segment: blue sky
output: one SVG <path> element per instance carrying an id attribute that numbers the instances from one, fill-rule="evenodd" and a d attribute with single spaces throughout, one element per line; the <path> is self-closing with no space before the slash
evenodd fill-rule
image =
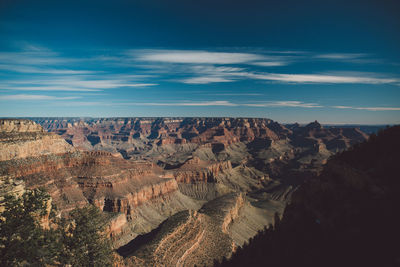
<path id="1" fill-rule="evenodd" d="M 381 1 L 207 1 L 81 1 L 0 1 L 0 117 L 29 116 L 90 116 L 94 117 L 137 116 L 203 116 L 266 117 L 282 122 L 306 122 L 317 120 L 328 123 L 392 124 L 400 121 L 400 5 L 391 0 Z"/>

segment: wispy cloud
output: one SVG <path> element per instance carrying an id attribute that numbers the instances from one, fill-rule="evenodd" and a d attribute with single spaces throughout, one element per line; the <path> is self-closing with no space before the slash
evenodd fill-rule
<path id="1" fill-rule="evenodd" d="M 127 52 L 128 55 L 139 61 L 181 64 L 210 64 L 219 65 L 242 64 L 246 64 L 264 66 L 280 66 L 287 65 L 286 56 L 268 55 L 257 53 L 220 52 L 200 50 L 168 50 L 156 49 L 154 50 L 131 50 Z"/>
<path id="2" fill-rule="evenodd" d="M 57 53 L 49 51 L 31 51 L 27 52 L 23 51 L 24 52 L 0 52 L 0 60 L 3 64 L 26 65 L 38 66 L 47 65 L 63 64 L 67 63 L 76 62 L 78 59 L 67 57 L 62 57 Z"/>
<path id="3" fill-rule="evenodd" d="M 169 64 L 165 65 L 161 64 L 156 67 L 162 74 L 162 69 L 174 72 L 170 74 L 189 76 L 181 79 L 174 79 L 173 81 L 189 84 L 202 84 L 226 82 L 233 82 L 245 79 L 274 81 L 284 83 L 299 83 L 354 84 L 394 84 L 400 82 L 400 78 L 380 75 L 375 73 L 351 72 L 344 72 L 340 74 L 334 72 L 330 73 L 287 73 L 257 72 L 250 66 L 262 66 L 269 67 L 286 65 L 296 59 L 290 56 L 285 57 L 283 56 L 276 57 L 268 55 L 245 53 L 228 53 L 201 51 L 163 50 L 144 50 L 143 54 L 136 55 L 138 60 L 159 62 Z M 316 58 L 338 60 L 356 60 L 366 57 L 366 54 L 321 54 L 315 56 Z M 232 66 L 232 64 L 239 64 L 240 66 Z M 134 54 L 139 52 L 134 50 Z M 170 64 L 174 64 L 172 68 Z"/>
<path id="4" fill-rule="evenodd" d="M 225 82 L 232 82 L 237 78 L 235 73 L 239 73 L 246 70 L 244 68 L 224 66 L 218 66 L 218 67 L 211 65 L 193 65 L 185 67 L 182 71 L 182 74 L 193 76 L 175 80 L 178 82 L 189 84 L 203 84 Z"/>
<path id="5" fill-rule="evenodd" d="M 361 107 L 343 106 L 332 106 L 333 108 L 342 109 L 349 109 L 360 110 L 377 111 L 400 111 L 400 107 Z"/>
<path id="6" fill-rule="evenodd" d="M 258 62 L 254 62 L 249 65 L 252 65 L 266 67 L 270 67 L 283 66 L 288 65 L 288 61 L 260 61 Z"/>
<path id="7" fill-rule="evenodd" d="M 153 83 L 147 83 L 133 82 L 125 80 L 119 79 L 105 79 L 99 78 L 95 80 L 93 78 L 95 77 L 89 77 L 90 79 L 86 77 L 66 76 L 57 77 L 44 79 L 28 79 L 15 81 L 11 81 L 7 80 L 0 83 L 0 89 L 23 91 L 84 91 L 89 92 L 102 91 L 108 89 L 112 89 L 125 87 L 130 88 L 139 88 L 144 87 L 155 86 L 159 84 Z"/>
<path id="8" fill-rule="evenodd" d="M 237 106 L 239 105 L 228 101 L 201 101 L 197 102 L 193 101 L 194 102 L 188 101 L 184 101 L 182 102 L 160 102 L 140 103 L 126 103 L 124 104 L 131 105 L 150 106 Z"/>
<path id="9" fill-rule="evenodd" d="M 316 58 L 323 59 L 336 60 L 344 60 L 353 59 L 364 58 L 368 56 L 368 54 L 360 53 L 328 53 L 324 54 L 318 54 L 313 57 Z"/>
<path id="10" fill-rule="evenodd" d="M 15 52 L 0 52 L 0 71 L 10 71 L 29 75 L 40 74 L 42 82 L 27 79 L 32 90 L 43 91 L 47 90 L 84 91 L 93 91 L 125 87 L 145 87 L 157 85 L 164 80 L 186 84 L 198 84 L 225 83 L 243 80 L 262 80 L 293 84 L 300 83 L 315 83 L 382 84 L 400 84 L 400 79 L 396 77 L 386 77 L 369 73 L 348 74 L 310 73 L 286 73 L 262 72 L 256 71 L 255 66 L 270 68 L 283 66 L 307 59 L 316 60 L 364 60 L 369 59 L 370 55 L 362 53 L 324 53 L 318 54 L 308 53 L 306 58 L 304 53 L 289 51 L 269 51 L 255 50 L 251 52 L 227 52 L 200 50 L 143 49 L 110 51 L 104 55 L 91 55 L 84 58 L 72 58 L 39 46 L 26 44 L 23 51 Z M 107 72 L 115 66 L 135 69 L 135 74 L 130 73 L 120 74 Z M 2 89 L 29 90 L 29 87 L 7 85 L 3 82 L 0 86 Z M 78 66 L 91 66 L 87 69 L 82 69 Z"/>
<path id="11" fill-rule="evenodd" d="M 299 101 L 269 101 L 267 102 L 261 103 L 257 103 L 243 104 L 244 106 L 257 107 L 292 107 L 311 108 L 322 108 L 323 106 L 316 103 L 307 103 Z"/>
<path id="12" fill-rule="evenodd" d="M 76 99 L 81 98 L 76 96 L 68 97 L 60 97 L 44 95 L 33 95 L 23 94 L 19 94 L 17 95 L 4 95 L 0 96 L 0 100 L 43 100 L 67 100 Z"/>
<path id="13" fill-rule="evenodd" d="M 4 87 L 0 86 L 0 89 L 6 90 L 23 91 L 64 91 L 83 92 L 98 92 L 103 90 L 98 89 L 80 88 L 76 87 L 60 86 L 42 86 L 38 85 L 40 86 L 8 86 Z"/>
<path id="14" fill-rule="evenodd" d="M 264 107 L 269 108 L 279 107 L 296 108 L 325 108 L 326 106 L 317 103 L 298 101 L 289 100 L 283 101 L 270 101 L 254 103 L 236 103 L 224 100 L 217 101 L 185 101 L 163 102 L 156 102 L 134 103 L 113 103 L 113 105 L 128 105 L 151 106 L 233 106 L 231 107 L 238 106 L 256 107 L 260 108 Z M 400 111 L 400 107 L 362 107 L 340 106 L 331 106 L 334 108 L 345 109 L 367 110 L 372 111 Z"/>
<path id="15" fill-rule="evenodd" d="M 118 88 L 141 88 L 158 85 L 155 81 L 147 82 L 149 75 L 124 72 L 116 72 L 109 66 L 95 57 L 73 57 L 64 55 L 45 48 L 40 46 L 23 43 L 22 50 L 11 52 L 0 52 L 0 74 L 7 74 L 0 77 L 0 89 L 6 90 L 25 91 L 81 91 L 92 92 Z M 117 61 L 121 60 L 121 56 L 116 56 L 112 58 Z M 81 69 L 84 65 L 86 69 Z"/>
<path id="16" fill-rule="evenodd" d="M 380 84 L 395 83 L 400 82 L 400 78 L 393 78 L 375 77 L 369 73 L 365 73 L 364 75 L 355 76 L 337 75 L 315 74 L 285 74 L 269 73 L 261 74 L 247 73 L 246 77 L 257 79 L 275 81 L 291 83 L 346 83 L 353 84 L 351 83 L 368 84 Z"/>
<path id="17" fill-rule="evenodd" d="M 219 106 L 239 106 L 239 104 L 236 104 L 229 101 L 185 101 L 163 102 L 110 102 L 88 101 L 77 101 L 73 102 L 67 101 L 69 102 L 57 103 L 58 106 L 60 104 L 66 106 L 177 106 L 196 107 Z"/>
<path id="18" fill-rule="evenodd" d="M 206 84 L 211 83 L 228 82 L 232 82 L 235 80 L 221 77 L 219 77 L 205 76 L 203 77 L 197 77 L 187 78 L 179 80 L 181 82 L 187 84 Z"/>
<path id="19" fill-rule="evenodd" d="M 323 74 L 294 74 L 272 73 L 260 73 L 245 71 L 222 71 L 215 68 L 211 72 L 201 71 L 193 69 L 196 76 L 178 80 L 183 83 L 200 84 L 218 82 L 229 82 L 246 79 L 261 80 L 295 84 L 299 83 L 310 84 L 314 83 L 337 84 L 395 84 L 400 82 L 400 78 L 388 77 L 384 77 L 381 75 L 370 73 L 359 73 L 356 75 L 350 72 L 349 75 Z"/>
<path id="20" fill-rule="evenodd" d="M 329 108 L 374 111 L 399 111 L 400 107 L 377 107 L 335 106 L 331 103 L 322 105 L 314 101 L 281 100 L 277 101 L 258 101 L 254 96 L 265 95 L 258 93 L 259 89 L 251 87 L 251 82 L 282 84 L 339 84 L 400 85 L 400 76 L 370 72 L 357 72 L 328 70 L 329 72 L 313 68 L 314 71 L 300 73 L 294 70 L 295 66 L 289 70 L 283 66 L 297 63 L 324 62 L 347 62 L 360 63 L 361 61 L 372 60 L 371 55 L 360 53 L 322 53 L 287 51 L 275 51 L 240 49 L 223 51 L 151 49 L 139 50 L 115 50 L 103 52 L 90 51 L 86 57 L 76 58 L 38 46 L 28 44 L 20 52 L 0 52 L 0 101 L 45 101 L 54 106 L 126 106 L 209 107 L 213 106 L 254 108 L 301 108 L 308 109 Z M 208 84 L 221 83 L 221 87 L 239 81 L 246 81 L 250 86 L 248 90 L 241 84 L 231 90 L 222 89 L 214 93 L 202 92 L 202 97 L 184 101 L 179 100 L 163 101 L 160 95 L 146 100 L 134 100 L 135 92 L 129 93 L 132 100 L 124 99 L 127 91 L 141 91 L 145 95 L 146 91 L 139 88 L 148 88 L 157 86 L 154 91 L 170 87 L 172 83 L 180 83 L 181 88 L 189 87 L 191 91 L 194 87 L 201 88 Z M 96 92 L 106 92 L 109 97 L 101 97 L 91 98 Z M 75 92 L 73 96 L 58 94 L 64 92 Z M 178 99 L 192 99 L 184 94 Z M 56 97 L 50 92 L 57 92 Z M 144 98 L 135 96 L 138 99 Z"/>
<path id="21" fill-rule="evenodd" d="M 272 101 L 253 103 L 235 103 L 230 101 L 224 100 L 217 101 L 184 101 L 162 102 L 155 102 L 133 103 L 114 103 L 117 105 L 129 105 L 152 106 L 230 106 L 234 107 L 238 106 L 257 107 L 285 107 L 308 108 L 322 108 L 323 106 L 319 104 L 315 103 L 308 103 L 300 101 Z"/>
<path id="22" fill-rule="evenodd" d="M 321 73 L 289 73 L 257 72 L 250 66 L 274 67 L 286 65 L 303 60 L 324 60 L 339 61 L 372 60 L 369 54 L 359 53 L 343 53 L 311 54 L 306 59 L 304 55 L 296 54 L 288 54 L 282 53 L 278 54 L 269 52 L 241 53 L 231 52 L 217 52 L 202 50 L 168 50 L 156 49 L 154 50 L 130 50 L 127 54 L 135 60 L 150 63 L 162 63 L 158 66 L 150 65 L 147 66 L 160 74 L 164 72 L 179 75 L 184 75 L 189 77 L 172 80 L 178 82 L 190 84 L 203 84 L 225 82 L 233 82 L 245 79 L 265 80 L 282 82 L 287 83 L 319 83 L 378 84 L 399 83 L 400 79 L 396 77 L 384 77 L 370 73 L 346 74 L 342 75 Z M 234 67 L 228 67 L 233 65 L 237 65 Z"/>
<path id="23" fill-rule="evenodd" d="M 260 96 L 264 94 L 259 93 L 202 93 L 205 95 L 222 96 Z"/>
<path id="24" fill-rule="evenodd" d="M 153 83 L 140 83 L 130 82 L 123 80 L 108 79 L 100 78 L 94 79 L 90 77 L 89 78 L 83 77 L 85 78 L 75 77 L 63 77 L 59 78 L 56 78 L 44 80 L 39 79 L 27 81 L 20 81 L 15 84 L 35 84 L 51 86 L 61 86 L 82 88 L 99 89 L 109 89 L 123 87 L 138 87 L 153 86 L 157 84 Z"/>
<path id="25" fill-rule="evenodd" d="M 377 58 L 370 54 L 364 53 L 327 53 L 325 54 L 318 54 L 314 55 L 313 59 L 319 60 L 330 61 L 339 62 L 343 62 L 357 64 L 379 64 L 384 62 L 384 60 Z"/>
<path id="26" fill-rule="evenodd" d="M 263 56 L 257 54 L 247 53 L 237 53 L 219 52 L 215 52 L 196 50 L 134 50 L 129 53 L 137 58 L 136 59 L 143 61 L 161 62 L 168 63 L 179 63 L 202 64 L 241 64 L 258 60 L 262 60 Z"/>
<path id="27" fill-rule="evenodd" d="M 77 107 L 96 106 L 103 106 L 101 107 L 108 106 L 113 106 L 113 103 L 111 102 L 92 101 L 91 101 L 70 101 L 66 102 L 57 102 L 56 105 L 59 106 L 65 106 L 70 107 L 72 106 Z"/>
<path id="28" fill-rule="evenodd" d="M 47 74 L 64 74 L 68 75 L 75 74 L 92 74 L 96 73 L 94 71 L 84 70 L 79 70 L 59 69 L 39 68 L 31 66 L 19 65 L 4 64 L 0 64 L 0 70 L 10 71 L 15 72 L 26 73 Z"/>

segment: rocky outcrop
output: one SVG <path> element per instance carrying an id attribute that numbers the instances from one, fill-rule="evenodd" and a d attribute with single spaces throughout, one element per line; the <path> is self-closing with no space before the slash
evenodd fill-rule
<path id="1" fill-rule="evenodd" d="M 216 178 L 220 173 L 231 170 L 232 168 L 230 161 L 228 161 L 213 163 L 205 162 L 196 157 L 187 161 L 181 166 L 173 173 L 173 177 L 175 178 L 178 183 L 185 183 L 208 182 L 216 182 Z"/>
<path id="2" fill-rule="evenodd" d="M 212 266 L 214 259 L 220 259 L 224 256 L 229 257 L 236 246 L 238 245 L 232 237 L 230 229 L 235 222 L 240 220 L 243 216 L 250 216 L 245 211 L 250 204 L 243 195 L 237 194 L 228 194 L 228 195 L 218 198 L 207 204 L 198 211 L 187 211 L 181 212 L 171 217 L 165 222 L 152 234 L 148 235 L 148 241 L 144 244 L 131 243 L 117 250 L 121 255 L 126 257 L 126 263 L 130 266 Z M 247 238 L 254 236 L 266 223 L 271 222 L 269 217 L 265 215 L 262 223 L 256 224 L 253 223 L 254 231 Z M 261 211 L 255 207 L 252 211 L 256 218 L 260 218 L 254 210 Z"/>
<path id="3" fill-rule="evenodd" d="M 39 156 L 44 155 L 63 153 L 74 151 L 74 148 L 69 145 L 66 141 L 55 134 L 45 132 L 41 126 L 27 120 L 0 120 L 0 161 L 4 161 L 14 159 Z"/>
<path id="4" fill-rule="evenodd" d="M 178 186 L 175 180 L 171 179 L 163 179 L 148 185 L 143 186 L 133 191 L 132 190 L 125 188 L 131 186 L 128 181 L 116 185 L 112 183 L 107 183 L 104 187 L 100 184 L 103 190 L 102 194 L 105 198 L 98 198 L 100 197 L 98 193 L 93 197 L 96 199 L 91 199 L 95 205 L 104 211 L 111 212 L 120 212 L 130 216 L 134 209 L 142 204 L 157 198 L 163 197 L 178 190 Z M 118 197 L 112 197 L 112 195 L 116 195 Z M 95 187 L 98 188 L 99 184 Z"/>
<path id="5" fill-rule="evenodd" d="M 33 122 L 33 121 L 21 119 L 1 119 L 0 122 L 0 132 L 9 134 L 12 133 L 16 133 L 20 134 L 25 133 L 32 133 L 32 132 L 36 133 L 40 132 L 43 133 L 45 132 L 43 128 L 39 125 Z"/>
<path id="6" fill-rule="evenodd" d="M 3 204 L 4 196 L 7 195 L 13 195 L 19 197 L 25 192 L 25 185 L 24 181 L 16 178 L 13 178 L 7 175 L 2 175 L 4 176 L 0 176 L 0 213 L 3 212 L 4 208 L 2 202 Z"/>
<path id="7" fill-rule="evenodd" d="M 240 212 L 240 211 L 244 206 L 244 202 L 245 202 L 244 198 L 242 194 L 238 194 L 240 195 L 236 198 L 236 201 L 233 207 L 230 208 L 226 214 L 223 220 L 222 227 L 222 231 L 227 234 L 228 234 L 228 229 L 233 221 L 239 218 Z"/>
<path id="8" fill-rule="evenodd" d="M 128 226 L 128 222 L 126 217 L 124 214 L 120 214 L 120 213 L 111 218 L 109 223 L 106 229 L 106 232 L 112 239 L 116 236 L 118 236 L 122 234 L 127 227 Z"/>
<path id="9" fill-rule="evenodd" d="M 297 146 L 312 146 L 320 143 L 324 144 L 329 151 L 336 152 L 347 148 L 356 143 L 364 141 L 368 139 L 368 135 L 364 133 L 358 128 L 326 128 L 321 125 L 318 121 L 316 121 L 301 127 L 293 127 L 293 136 L 291 139 L 293 144 Z"/>

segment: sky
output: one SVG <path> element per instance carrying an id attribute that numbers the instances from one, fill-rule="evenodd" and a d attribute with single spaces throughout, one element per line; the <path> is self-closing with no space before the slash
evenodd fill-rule
<path id="1" fill-rule="evenodd" d="M 158 116 L 181 117 L 256 117 L 269 118 L 283 123 L 319 121 L 323 123 L 350 124 L 400 124 L 400 2 L 395 0 L 355 0 L 297 1 L 292 0 L 260 1 L 210 0 L 199 1 L 153 0 L 73 1 L 30 1 L 0 0 L 0 117 L 153 117 Z"/>

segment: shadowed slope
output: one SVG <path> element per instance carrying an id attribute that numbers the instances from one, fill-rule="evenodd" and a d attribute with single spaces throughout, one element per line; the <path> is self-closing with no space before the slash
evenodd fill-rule
<path id="1" fill-rule="evenodd" d="M 400 146 L 400 125 L 381 131 L 378 136 L 372 135 L 368 142 L 356 145 L 351 149 L 334 156 L 330 159 L 320 175 L 309 180 L 293 194 L 292 201 L 286 208 L 282 221 L 276 225 L 274 229 L 270 229 L 255 237 L 243 250 L 239 250 L 228 262 L 224 261 L 221 266 L 379 266 L 398 266 L 400 262 L 399 252 L 397 243 L 400 237 L 400 219 L 398 212 L 400 201 L 399 156 Z"/>

